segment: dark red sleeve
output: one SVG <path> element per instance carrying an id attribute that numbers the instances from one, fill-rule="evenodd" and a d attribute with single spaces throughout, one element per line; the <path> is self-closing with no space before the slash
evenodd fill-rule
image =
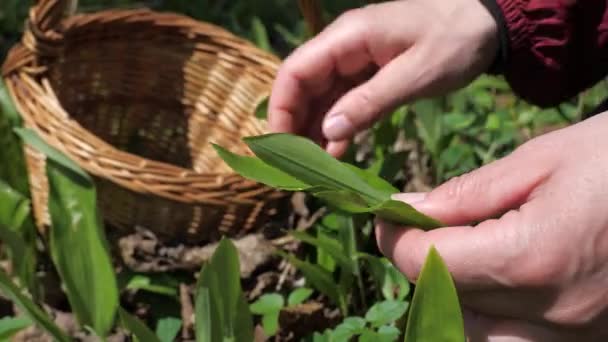
<path id="1" fill-rule="evenodd" d="M 503 13 L 509 44 L 508 60 L 504 66 L 503 72 L 514 91 L 525 100 L 540 106 L 552 106 L 569 99 L 598 82 L 608 73 L 608 0 L 496 0 Z"/>

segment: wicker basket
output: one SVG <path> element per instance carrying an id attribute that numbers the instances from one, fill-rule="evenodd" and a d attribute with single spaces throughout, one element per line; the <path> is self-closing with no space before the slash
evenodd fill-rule
<path id="1" fill-rule="evenodd" d="M 129 231 L 138 226 L 148 228 L 164 239 L 199 243 L 217 240 L 222 235 L 237 236 L 258 228 L 277 212 L 277 207 L 288 202 L 284 194 L 242 178 L 229 170 L 212 149 L 210 142 L 219 143 L 241 153 L 250 153 L 240 137 L 265 133 L 264 124 L 253 116 L 257 106 L 267 97 L 280 60 L 218 27 L 175 14 L 166 14 L 145 10 L 114 10 L 64 17 L 70 6 L 70 0 L 41 0 L 31 10 L 22 42 L 11 50 L 2 70 L 7 86 L 27 126 L 33 129 L 49 144 L 66 154 L 95 178 L 100 206 L 106 223 Z M 50 224 L 47 206 L 48 192 L 44 156 L 26 147 L 30 182 L 37 225 L 42 231 Z"/>

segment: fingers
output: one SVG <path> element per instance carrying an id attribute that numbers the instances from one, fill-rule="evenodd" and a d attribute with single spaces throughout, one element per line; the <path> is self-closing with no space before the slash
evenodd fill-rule
<path id="1" fill-rule="evenodd" d="M 517 151 L 506 157 L 460 177 L 456 177 L 427 194 L 407 194 L 395 195 L 395 198 L 415 205 L 417 209 L 449 225 L 457 225 L 470 224 L 491 218 L 498 217 L 509 210 L 518 208 L 528 200 L 530 196 L 540 183 L 547 178 L 552 169 L 552 162 L 543 156 L 532 148 L 526 148 Z"/>
<path id="2" fill-rule="evenodd" d="M 395 265 L 402 272 L 412 281 L 416 282 L 426 259 L 430 247 L 435 246 L 444 260 L 455 282 L 457 288 L 461 291 L 483 290 L 503 287 L 508 281 L 502 273 L 505 263 L 512 259 L 513 255 L 517 249 L 518 237 L 516 227 L 521 224 L 519 214 L 506 215 L 503 219 L 485 223 L 475 228 L 465 226 L 444 228 L 426 232 L 418 229 L 398 227 L 382 222 L 378 223 L 376 229 L 377 240 L 380 249 Z"/>
<path id="3" fill-rule="evenodd" d="M 368 54 L 367 43 L 363 34 L 367 24 L 361 20 L 348 20 L 348 16 L 338 22 L 333 24 L 321 34 L 298 49 L 284 62 L 278 73 L 273 87 L 269 105 L 269 124 L 272 130 L 299 133 L 311 124 L 310 119 L 311 113 L 315 111 L 313 103 L 316 98 L 322 98 L 331 91 L 335 84 L 337 78 L 357 75 L 366 70 L 372 62 L 372 56 Z"/>
<path id="4" fill-rule="evenodd" d="M 483 315 L 479 315 L 469 310 L 464 309 L 464 317 L 465 329 L 468 342 L 556 342 L 579 341 L 590 341 L 579 334 L 573 332 L 560 330 L 554 328 L 519 320 L 512 320 L 504 319 Z"/>

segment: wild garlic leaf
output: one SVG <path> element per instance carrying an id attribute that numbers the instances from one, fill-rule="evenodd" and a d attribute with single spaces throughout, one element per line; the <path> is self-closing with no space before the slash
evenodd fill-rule
<path id="1" fill-rule="evenodd" d="M 425 229 L 431 229 L 443 226 L 440 222 L 417 211 L 408 204 L 391 200 L 391 195 L 398 192 L 390 183 L 371 172 L 337 160 L 311 141 L 305 138 L 289 134 L 269 134 L 245 138 L 244 140 L 257 157 L 239 156 L 219 146 L 214 146 L 218 154 L 232 169 L 246 178 L 280 189 L 290 191 L 306 191 L 319 198 L 335 208 L 353 214 L 373 214 L 397 224 L 419 227 Z"/>
<path id="2" fill-rule="evenodd" d="M 386 220 L 399 224 L 427 229 L 434 229 L 444 226 L 441 222 L 425 215 L 419 212 L 410 205 L 400 201 L 390 200 L 370 209 L 370 212 Z"/>
<path id="3" fill-rule="evenodd" d="M 417 283 L 408 317 L 405 342 L 428 341 L 457 342 L 465 342 L 465 336 L 462 313 L 455 286 L 448 270 L 437 250 L 433 246 L 428 255 Z"/>
<path id="4" fill-rule="evenodd" d="M 214 144 L 213 146 L 220 157 L 236 172 L 245 178 L 279 189 L 289 191 L 301 191 L 310 188 L 310 185 L 306 184 L 284 172 L 278 169 L 268 165 L 258 158 L 254 157 L 242 156 L 235 154 L 220 146 Z"/>
<path id="5" fill-rule="evenodd" d="M 289 174 L 307 184 L 323 187 L 332 190 L 347 191 L 359 194 L 369 205 L 376 205 L 388 199 L 386 191 L 377 189 L 371 186 L 350 168 L 327 153 L 309 139 L 293 135 L 282 134 L 270 134 L 245 138 L 245 142 L 256 155 L 264 162 Z"/>

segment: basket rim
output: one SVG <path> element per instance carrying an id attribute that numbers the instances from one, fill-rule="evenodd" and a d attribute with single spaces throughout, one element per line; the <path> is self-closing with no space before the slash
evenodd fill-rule
<path id="1" fill-rule="evenodd" d="M 235 187 L 247 192 L 277 192 L 266 186 L 244 178 L 232 171 L 220 172 L 202 172 L 160 161 L 145 158 L 119 149 L 98 137 L 70 116 L 68 111 L 62 106 L 45 77 L 38 80 L 26 70 L 29 66 L 21 64 L 7 72 L 2 73 L 10 94 L 25 122 L 25 126 L 36 131 L 46 143 L 56 148 L 78 162 L 79 166 L 94 175 L 108 180 L 138 193 L 150 193 L 182 202 L 201 202 L 220 196 L 234 195 Z M 247 49 L 247 56 L 256 61 L 274 75 L 280 64 L 280 58 L 257 47 L 251 42 L 232 33 L 226 29 L 211 23 L 196 20 L 188 16 L 169 12 L 159 12 L 144 8 L 142 9 L 112 9 L 89 13 L 80 13 L 63 20 L 63 27 L 67 31 L 84 23 L 98 21 L 100 25 L 111 25 L 121 21 L 135 22 L 139 21 L 146 22 L 159 27 L 170 27 L 187 29 L 178 33 L 191 41 L 196 41 L 191 34 L 202 35 L 212 35 Z M 82 157 L 65 147 L 65 142 L 76 137 L 85 137 L 94 143 L 86 147 L 96 152 L 92 153 L 99 163 L 120 161 L 125 168 L 124 172 L 132 172 L 131 177 L 143 182 L 136 186 L 118 175 L 102 172 L 104 166 L 94 167 L 84 162 Z M 31 116 L 31 111 L 24 107 L 25 102 L 19 95 L 28 98 L 45 99 L 47 111 L 55 114 L 54 120 L 66 125 L 65 129 L 57 129 L 49 133 Z M 186 189 L 186 197 L 171 190 L 150 189 L 145 186 L 146 180 L 160 182 L 168 187 L 178 187 Z M 9 62 L 11 52 L 20 52 L 16 55 L 23 56 L 27 48 L 21 42 L 11 48 L 5 64 Z M 268 94 L 259 96 L 258 105 L 266 99 L 270 91 L 270 84 Z M 258 119 L 252 114 L 252 119 L 262 124 L 264 120 Z M 113 20 L 107 20 L 110 15 Z"/>

